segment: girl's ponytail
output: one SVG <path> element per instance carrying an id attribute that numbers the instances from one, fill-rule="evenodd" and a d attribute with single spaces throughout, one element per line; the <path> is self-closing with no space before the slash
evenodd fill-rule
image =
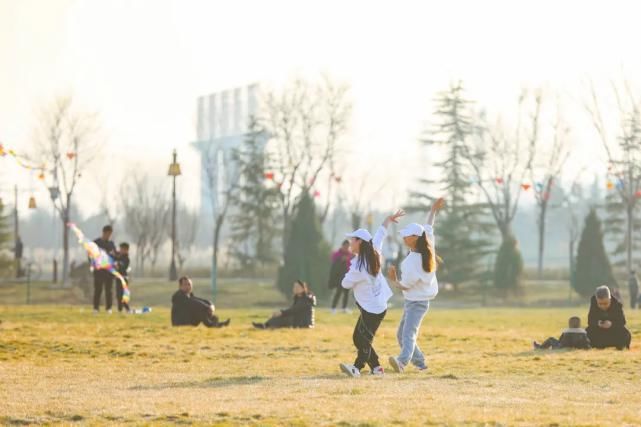
<path id="1" fill-rule="evenodd" d="M 377 276 L 381 269 L 381 265 L 379 253 L 374 249 L 372 241 L 361 240 L 358 259 L 358 264 L 357 266 L 360 271 L 366 264 L 368 274 L 369 273 L 372 276 Z"/>
<path id="2" fill-rule="evenodd" d="M 437 267 L 437 256 L 431 243 L 427 238 L 425 231 L 418 239 L 416 242 L 416 246 L 415 251 L 421 254 L 422 262 L 422 266 L 424 270 L 429 273 L 436 271 Z"/>

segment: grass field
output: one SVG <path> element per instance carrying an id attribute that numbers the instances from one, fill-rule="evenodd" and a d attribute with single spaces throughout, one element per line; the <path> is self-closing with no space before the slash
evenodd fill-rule
<path id="1" fill-rule="evenodd" d="M 217 425 L 392 425 L 396 424 L 575 425 L 641 425 L 641 312 L 627 312 L 633 336 L 633 350 L 533 352 L 530 341 L 558 334 L 569 316 L 578 312 L 585 322 L 587 308 L 530 308 L 442 309 L 437 302 L 425 321 L 420 340 L 430 365 L 430 372 L 387 373 L 384 378 L 350 379 L 339 374 L 338 363 L 354 361 L 351 333 L 357 314 L 330 315 L 326 310 L 318 310 L 316 329 L 261 331 L 249 328 L 252 320 L 265 319 L 272 310 L 261 307 L 254 309 L 221 309 L 221 316 L 233 318 L 230 329 L 170 328 L 168 309 L 159 307 L 147 316 L 92 315 L 87 307 L 76 306 L 0 306 L 0 422 L 5 424 L 54 423 L 210 424 Z M 387 356 L 398 351 L 394 335 L 401 311 L 391 310 L 375 341 L 379 354 Z"/>

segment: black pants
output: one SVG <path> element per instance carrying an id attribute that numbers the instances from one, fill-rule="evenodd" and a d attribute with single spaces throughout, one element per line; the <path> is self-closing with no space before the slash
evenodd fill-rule
<path id="1" fill-rule="evenodd" d="M 116 282 L 116 294 L 118 311 L 121 312 L 124 307 L 128 313 L 130 311 L 129 306 L 127 303 L 122 303 L 122 298 L 124 293 L 124 289 L 122 284 L 119 279 Z"/>
<path id="2" fill-rule="evenodd" d="M 112 297 L 113 277 L 110 272 L 104 271 L 95 271 L 94 274 L 94 292 L 93 305 L 95 310 L 99 310 L 100 301 L 103 288 L 104 288 L 105 292 L 106 310 L 110 310 L 112 306 Z"/>
<path id="3" fill-rule="evenodd" d="M 631 333 L 624 327 L 605 329 L 597 327 L 589 327 L 585 329 L 589 339 L 593 348 L 601 349 L 609 347 L 615 347 L 618 349 L 628 348 L 629 349 L 631 341 Z"/>
<path id="4" fill-rule="evenodd" d="M 281 315 L 281 316 L 271 318 L 265 323 L 266 327 L 271 328 L 289 328 L 293 327 L 293 316 L 285 316 Z"/>
<path id="5" fill-rule="evenodd" d="M 349 297 L 349 289 L 346 289 L 341 286 L 338 286 L 335 291 L 335 292 L 332 303 L 332 309 L 335 309 L 342 294 L 343 301 L 342 299 L 342 307 L 344 310 L 347 306 L 348 301 Z"/>
<path id="6" fill-rule="evenodd" d="M 553 337 L 550 337 L 544 341 L 540 346 L 540 348 L 545 349 L 554 348 L 552 349 L 557 349 L 561 348 L 561 343 L 558 339 Z"/>
<path id="7" fill-rule="evenodd" d="M 379 314 L 370 313 L 358 306 L 360 311 L 360 315 L 353 334 L 353 341 L 358 351 L 354 366 L 359 370 L 363 369 L 366 363 L 372 370 L 380 365 L 378 356 L 373 346 L 373 340 L 377 330 L 386 315 L 386 311 Z"/>
<path id="8" fill-rule="evenodd" d="M 224 326 L 220 324 L 219 319 L 216 315 L 211 314 L 209 301 L 195 297 L 192 297 L 192 301 L 191 314 L 190 316 L 192 325 L 196 326 L 202 323 L 208 327 L 221 327 Z"/>

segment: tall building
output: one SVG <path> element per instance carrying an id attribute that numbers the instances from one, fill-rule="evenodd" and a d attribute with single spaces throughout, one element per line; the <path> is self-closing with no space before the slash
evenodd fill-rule
<path id="1" fill-rule="evenodd" d="M 197 101 L 197 140 L 192 144 L 199 150 L 201 157 L 201 215 L 210 218 L 223 201 L 224 191 L 230 180 L 236 176 L 237 168 L 233 160 L 233 151 L 240 146 L 246 137 L 252 118 L 257 116 L 258 110 L 259 84 L 253 84 L 248 86 L 228 90 L 199 97 Z M 216 189 L 212 195 L 212 188 Z"/>

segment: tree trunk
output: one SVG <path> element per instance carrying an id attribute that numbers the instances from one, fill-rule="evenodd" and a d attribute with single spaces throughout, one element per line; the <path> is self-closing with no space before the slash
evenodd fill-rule
<path id="1" fill-rule="evenodd" d="M 543 262 L 545 239 L 545 230 L 546 224 L 545 219 L 546 217 L 547 203 L 544 202 L 541 206 L 540 209 L 538 221 L 538 230 L 539 234 L 538 239 L 539 239 L 538 246 L 538 265 L 537 263 L 538 278 L 540 281 L 543 277 Z"/>
<path id="2" fill-rule="evenodd" d="M 632 270 L 632 257 L 633 237 L 634 207 L 632 203 L 628 202 L 626 211 L 627 217 L 627 222 L 626 239 L 627 243 L 626 247 L 627 255 L 626 260 L 626 264 L 627 274 L 629 275 Z"/>
<path id="3" fill-rule="evenodd" d="M 67 206 L 63 213 L 63 260 L 62 283 L 65 288 L 70 287 L 69 276 L 69 266 L 70 262 L 69 257 L 69 228 L 67 225 L 70 221 L 70 194 L 67 197 Z"/>
<path id="4" fill-rule="evenodd" d="M 215 226 L 213 239 L 211 275 L 212 300 L 214 303 L 216 298 L 217 292 L 217 275 L 218 249 L 220 233 L 224 220 L 224 215 L 219 215 L 215 220 Z"/>

